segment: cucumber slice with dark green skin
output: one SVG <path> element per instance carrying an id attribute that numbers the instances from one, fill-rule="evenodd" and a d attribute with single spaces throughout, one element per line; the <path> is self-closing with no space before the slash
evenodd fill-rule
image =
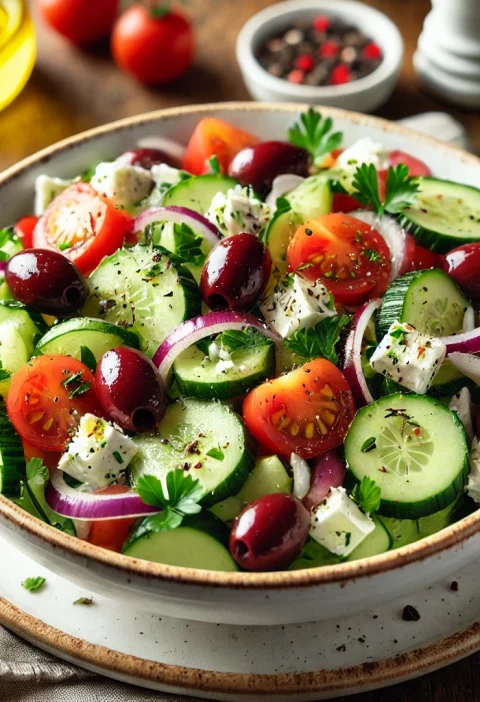
<path id="1" fill-rule="evenodd" d="M 396 548 L 413 543 L 423 538 L 438 532 L 454 523 L 461 517 L 462 504 L 466 501 L 462 493 L 454 502 L 443 509 L 428 516 L 413 520 L 409 519 L 402 519 L 390 518 L 382 516 L 380 519 L 390 534 L 392 541 L 392 548 Z"/>
<path id="2" fill-rule="evenodd" d="M 199 314 L 201 300 L 198 287 L 187 269 L 159 250 L 142 245 L 121 249 L 111 256 L 105 258 L 89 278 L 90 295 L 82 311 L 83 315 L 107 321 L 137 334 L 140 340 L 141 350 L 152 357 L 160 344 L 172 330 L 184 321 Z"/>
<path id="3" fill-rule="evenodd" d="M 131 466 L 132 479 L 134 484 L 141 475 L 154 475 L 165 482 L 167 473 L 174 469 L 181 469 L 198 479 L 205 492 L 201 501 L 203 505 L 210 506 L 239 491 L 247 479 L 254 462 L 242 420 L 229 407 L 217 402 L 210 402 L 191 399 L 185 399 L 176 402 L 169 406 L 163 419 L 158 426 L 158 435 L 137 435 L 134 440 L 138 447 L 138 452 Z"/>
<path id="4" fill-rule="evenodd" d="M 320 567 L 328 565 L 333 565 L 341 563 L 344 559 L 334 554 L 317 542 L 309 537 L 302 553 L 291 565 L 288 570 L 292 570 L 307 569 L 316 567 Z"/>
<path id="5" fill-rule="evenodd" d="M 0 323 L 6 321 L 10 321 L 14 322 L 25 343 L 29 358 L 33 353 L 34 347 L 36 342 L 40 337 L 44 327 L 46 326 L 40 315 L 35 315 L 28 312 L 23 304 L 13 300 L 4 300 L 0 302 Z"/>
<path id="6" fill-rule="evenodd" d="M 352 561 L 370 557 L 384 553 L 392 548 L 393 541 L 389 532 L 380 519 L 374 517 L 375 528 L 349 555 L 345 560 Z"/>
<path id="7" fill-rule="evenodd" d="M 378 514 L 403 519 L 415 519 L 433 514 L 450 504 L 464 490 L 469 470 L 469 451 L 464 429 L 456 414 L 433 398 L 414 394 L 406 395 L 398 393 L 384 397 L 359 410 L 346 436 L 344 446 L 347 464 L 346 487 L 352 488 L 366 476 L 374 480 L 381 490 L 381 502 Z"/>
<path id="8" fill-rule="evenodd" d="M 419 178 L 420 189 L 412 205 L 404 210 L 400 216 L 400 224 L 413 235 L 419 244 L 432 250 L 444 253 L 460 245 L 471 242 L 480 241 L 480 189 L 446 180 L 441 180 L 429 177 Z"/>
<path id="9" fill-rule="evenodd" d="M 383 338 L 392 323 L 396 321 L 405 322 L 415 327 L 419 332 L 435 336 L 448 336 L 457 332 L 463 328 L 464 315 L 470 304 L 452 279 L 444 272 L 438 269 L 410 272 L 393 281 L 387 290 L 378 316 L 377 327 L 378 338 Z"/>
<path id="10" fill-rule="evenodd" d="M 229 532 L 221 520 L 206 512 L 202 512 L 197 515 L 184 517 L 182 524 L 175 529 L 159 532 L 153 532 L 145 533 L 141 523 L 137 529 L 133 531 L 123 551 L 125 555 L 154 562 L 177 566 L 218 571 L 238 571 L 237 567 L 227 548 Z M 138 531 L 142 534 L 138 539 L 136 535 Z"/>
<path id="11" fill-rule="evenodd" d="M 234 179 L 226 176 L 213 174 L 208 174 L 189 178 L 180 182 L 168 190 L 164 197 L 162 204 L 164 206 L 177 206 L 186 207 L 194 210 L 199 213 L 204 214 L 208 210 L 215 195 L 219 192 L 226 194 L 229 190 L 235 187 L 239 183 Z"/>
<path id="12" fill-rule="evenodd" d="M 7 415 L 5 406 L 0 403 L 0 493 L 10 498 L 19 497 L 21 492 L 21 481 L 25 474 L 26 466 L 22 442 L 19 436 L 16 432 Z"/>
<path id="13" fill-rule="evenodd" d="M 287 272 L 287 267 L 286 254 L 289 243 L 296 230 L 301 225 L 301 219 L 291 210 L 280 209 L 276 212 L 266 228 L 263 239 L 269 251 L 274 268 L 278 271 L 279 278 Z"/>
<path id="14" fill-rule="evenodd" d="M 87 347 L 93 354 L 97 362 L 109 350 L 119 346 L 127 346 L 138 349 L 139 345 L 138 335 L 111 323 L 90 318 L 75 318 L 53 326 L 40 340 L 35 348 L 34 355 L 50 354 L 55 355 L 68 355 L 81 360 L 81 346 Z"/>
<path id="15" fill-rule="evenodd" d="M 333 171 L 325 171 L 307 178 L 285 197 L 291 207 L 302 223 L 310 219 L 314 219 L 318 217 L 332 212 L 333 196 L 330 185 L 331 180 L 334 176 Z"/>
<path id="16" fill-rule="evenodd" d="M 179 389 L 184 396 L 208 400 L 214 399 L 227 400 L 244 394 L 261 382 L 275 375 L 275 352 L 273 343 L 272 344 L 239 349 L 231 354 L 231 358 L 235 365 L 221 372 L 217 372 L 217 363 L 211 361 L 195 344 L 178 356 L 173 367 Z"/>

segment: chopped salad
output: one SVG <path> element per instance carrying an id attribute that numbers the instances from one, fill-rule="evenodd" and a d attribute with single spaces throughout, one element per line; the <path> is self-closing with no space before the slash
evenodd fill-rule
<path id="1" fill-rule="evenodd" d="M 35 183 L 34 213 L 0 231 L 0 492 L 44 522 L 95 545 L 149 561 L 203 569 L 261 571 L 310 568 L 377 555 L 435 533 L 476 509 L 480 501 L 480 455 L 477 419 L 480 396 L 480 326 L 476 315 L 480 292 L 480 189 L 434 177 L 427 164 L 402 151 L 388 149 L 367 137 L 347 146 L 330 120 L 311 108 L 292 125 L 283 141 L 264 141 L 219 119 L 205 118 L 198 123 L 187 147 L 155 136 L 69 180 L 42 174 Z"/>

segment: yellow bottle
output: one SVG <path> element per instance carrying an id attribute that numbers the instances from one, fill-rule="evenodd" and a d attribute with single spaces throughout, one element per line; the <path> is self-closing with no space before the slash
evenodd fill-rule
<path id="1" fill-rule="evenodd" d="M 36 45 L 34 25 L 25 0 L 0 0 L 0 110 L 10 103 L 20 92 L 29 78 L 34 66 L 36 54 Z"/>

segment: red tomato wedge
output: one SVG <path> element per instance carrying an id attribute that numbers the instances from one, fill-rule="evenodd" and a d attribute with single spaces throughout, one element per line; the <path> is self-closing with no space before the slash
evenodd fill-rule
<path id="1" fill-rule="evenodd" d="M 334 213 L 308 221 L 297 229 L 287 249 L 287 259 L 290 270 L 298 272 L 304 277 L 312 281 L 320 279 L 332 293 L 337 303 L 355 305 L 383 294 L 388 286 L 391 271 L 390 252 L 382 236 L 367 224 L 347 214 Z"/>
<path id="2" fill-rule="evenodd" d="M 408 168 L 410 177 L 418 177 L 431 176 L 432 173 L 429 167 L 422 161 L 405 152 L 398 150 L 392 150 L 389 155 L 389 165 L 394 167 L 400 164 L 405 164 Z"/>
<path id="3" fill-rule="evenodd" d="M 101 520 L 90 522 L 90 528 L 87 539 L 89 543 L 117 552 L 121 552 L 128 537 L 130 529 L 137 520 L 133 517 L 119 519 Z M 95 494 L 119 494 L 129 492 L 131 488 L 124 485 L 114 485 L 95 491 Z"/>
<path id="4" fill-rule="evenodd" d="M 22 218 L 15 224 L 14 229 L 15 234 L 19 237 L 25 249 L 33 248 L 33 233 L 38 220 L 37 216 L 31 216 L 26 216 Z"/>
<path id="5" fill-rule="evenodd" d="M 289 373 L 259 386 L 249 393 L 245 399 L 243 407 L 243 417 L 248 429 L 261 444 L 269 450 L 288 457 L 293 452 L 306 459 L 317 456 L 341 444 L 354 417 L 355 409 L 353 398 L 349 385 L 342 373 L 336 366 L 326 359 L 316 359 Z"/>
<path id="6" fill-rule="evenodd" d="M 121 247 L 131 230 L 131 218 L 125 211 L 118 209 L 106 198 L 98 193 L 87 183 L 78 183 L 71 186 L 54 199 L 46 211 L 39 220 L 34 232 L 34 247 L 59 250 L 76 264 L 82 273 L 87 274 L 94 270 L 104 257 L 112 254 Z"/>
<path id="7" fill-rule="evenodd" d="M 246 147 L 256 143 L 260 140 L 253 135 L 237 128 L 222 120 L 214 118 L 204 118 L 197 125 L 190 139 L 183 161 L 183 168 L 191 173 L 198 175 L 205 173 L 208 169 L 208 159 L 213 156 L 217 157 L 222 172 L 226 173 L 231 162 L 236 154 Z"/>
<path id="8" fill-rule="evenodd" d="M 89 413 L 101 416 L 102 410 L 95 393 L 95 378 L 85 365 L 69 356 L 58 356 L 39 356 L 28 363 L 13 375 L 7 398 L 7 412 L 16 430 L 25 441 L 44 451 L 63 452 L 71 434 L 75 429 L 82 415 Z"/>

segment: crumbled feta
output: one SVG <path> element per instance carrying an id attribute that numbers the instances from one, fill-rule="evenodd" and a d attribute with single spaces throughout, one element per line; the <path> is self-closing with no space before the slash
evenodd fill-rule
<path id="1" fill-rule="evenodd" d="M 76 181 L 72 180 L 66 180 L 59 178 L 46 175 L 41 175 L 36 178 L 35 187 L 34 214 L 38 217 L 42 215 L 53 200 Z"/>
<path id="2" fill-rule="evenodd" d="M 137 452 L 137 446 L 119 430 L 104 420 L 91 414 L 87 414 L 81 418 L 76 432 L 60 460 L 58 468 L 76 479 L 88 484 L 91 488 L 96 489 L 105 487 L 116 481 L 126 468 Z"/>
<path id="3" fill-rule="evenodd" d="M 440 339 L 419 333 L 415 328 L 408 324 L 396 321 L 392 324 L 370 359 L 370 364 L 375 371 L 387 376 L 393 380 L 416 393 L 423 394 L 428 390 L 445 357 L 446 351 L 445 345 Z"/>
<path id="4" fill-rule="evenodd" d="M 477 438 L 474 438 L 470 455 L 470 470 L 466 490 L 470 497 L 478 504 L 480 504 L 480 446 Z"/>
<path id="5" fill-rule="evenodd" d="M 97 192 L 108 198 L 118 207 L 128 208 L 138 203 L 149 195 L 154 185 L 153 179 L 149 171 L 140 167 L 126 164 L 119 161 L 112 162 L 102 162 L 96 167 L 95 172 L 91 179 L 90 184 Z"/>
<path id="6" fill-rule="evenodd" d="M 311 514 L 310 536 L 331 552 L 340 556 L 347 556 L 376 528 L 373 520 L 362 512 L 356 504 L 348 495 L 345 489 L 341 487 L 337 488 L 332 487 L 327 497 Z"/>
<path id="7" fill-rule="evenodd" d="M 205 217 L 212 223 L 226 236 L 230 236 L 244 232 L 259 235 L 268 223 L 270 216 L 270 209 L 266 204 L 255 198 L 252 189 L 248 187 L 244 188 L 238 185 L 226 193 L 218 192 L 214 197 Z"/>
<path id="8" fill-rule="evenodd" d="M 341 153 L 336 160 L 335 168 L 341 169 L 342 173 L 340 180 L 343 186 L 348 190 L 353 190 L 352 183 L 355 172 L 358 166 L 364 163 L 369 164 L 373 164 L 377 170 L 382 170 L 388 168 L 389 151 L 382 144 L 373 141 L 370 137 L 360 139 Z"/>
<path id="9" fill-rule="evenodd" d="M 260 309 L 267 323 L 285 339 L 298 330 L 312 327 L 324 318 L 335 316 L 337 313 L 333 305 L 331 295 L 320 281 L 309 281 L 296 274 L 289 274 L 280 281 L 272 295 L 261 302 Z"/>
<path id="10" fill-rule="evenodd" d="M 170 187 L 177 184 L 189 176 L 185 171 L 172 167 L 165 163 L 160 164 L 154 164 L 150 171 L 155 184 L 160 187 L 165 186 Z"/>

